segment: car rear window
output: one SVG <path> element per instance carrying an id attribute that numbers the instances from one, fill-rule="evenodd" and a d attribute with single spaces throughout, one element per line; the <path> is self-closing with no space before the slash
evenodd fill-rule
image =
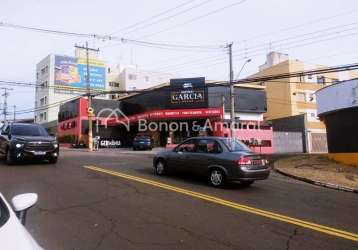
<path id="1" fill-rule="evenodd" d="M 43 127 L 35 125 L 13 125 L 11 128 L 11 133 L 12 135 L 27 136 L 48 136 L 48 134 L 46 130 Z"/>
<path id="2" fill-rule="evenodd" d="M 239 140 L 237 139 L 227 138 L 226 138 L 221 140 L 225 145 L 228 149 L 228 150 L 232 152 L 245 151 L 251 152 L 251 149 L 248 147 L 243 143 Z"/>
<path id="3" fill-rule="evenodd" d="M 141 136 L 139 137 L 135 137 L 134 141 L 135 140 L 151 140 L 151 138 L 147 136 Z"/>

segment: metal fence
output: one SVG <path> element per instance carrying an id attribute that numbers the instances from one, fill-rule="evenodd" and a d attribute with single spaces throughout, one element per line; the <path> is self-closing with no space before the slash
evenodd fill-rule
<path id="1" fill-rule="evenodd" d="M 304 153 L 303 136 L 301 132 L 282 132 L 274 131 L 273 134 L 273 152 L 276 153 Z"/>

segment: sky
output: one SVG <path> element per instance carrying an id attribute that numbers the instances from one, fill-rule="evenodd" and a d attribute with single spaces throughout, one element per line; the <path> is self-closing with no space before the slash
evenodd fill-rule
<path id="1" fill-rule="evenodd" d="M 133 0 L 129 1 L 115 0 L 64 0 L 60 1 L 46 0 L 0 0 L 0 21 L 19 25 L 73 32 L 107 35 L 150 42 L 166 43 L 170 44 L 202 46 L 206 49 L 184 49 L 141 46 L 131 43 L 121 43 L 117 41 L 107 41 L 88 39 L 91 47 L 100 48 L 100 57 L 110 65 L 122 64 L 134 64 L 143 69 L 171 73 L 179 77 L 192 77 L 203 76 L 210 80 L 228 80 L 228 53 L 223 47 L 228 43 L 233 42 L 233 55 L 234 75 L 241 78 L 257 72 L 258 66 L 264 63 L 266 53 L 273 50 L 289 54 L 290 59 L 299 59 L 308 63 L 331 66 L 343 64 L 356 63 L 358 59 L 358 2 L 354 0 L 245 0 L 165 0 Z M 86 39 L 78 37 L 71 37 L 0 27 L 0 80 L 35 82 L 35 74 L 36 64 L 50 53 L 74 56 L 74 44 L 84 44 Z M 18 110 L 34 108 L 34 88 L 13 87 L 8 100 L 9 112 L 15 104 Z M 243 70 L 241 76 L 236 75 L 247 59 L 252 59 Z M 0 96 L 0 103 L 4 98 Z"/>

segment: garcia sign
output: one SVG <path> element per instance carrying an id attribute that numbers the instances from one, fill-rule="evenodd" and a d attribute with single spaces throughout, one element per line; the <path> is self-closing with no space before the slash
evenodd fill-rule
<path id="1" fill-rule="evenodd" d="M 171 106 L 178 107 L 188 106 L 193 107 L 207 107 L 207 89 L 205 85 L 205 80 L 204 76 L 199 78 L 193 78 L 171 79 L 170 82 L 170 98 Z"/>
<path id="2" fill-rule="evenodd" d="M 206 101 L 204 99 L 205 97 L 204 90 L 198 91 L 191 90 L 191 91 L 172 92 L 171 93 L 171 102 L 174 103 L 187 103 L 198 102 L 202 102 Z"/>

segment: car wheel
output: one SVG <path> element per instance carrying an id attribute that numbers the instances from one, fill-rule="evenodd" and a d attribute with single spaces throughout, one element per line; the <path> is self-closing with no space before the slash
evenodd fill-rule
<path id="1" fill-rule="evenodd" d="M 156 174 L 161 176 L 166 174 L 167 172 L 167 168 L 165 162 L 162 160 L 158 160 L 155 165 L 155 170 Z"/>
<path id="2" fill-rule="evenodd" d="M 11 153 L 9 149 L 8 149 L 6 153 L 6 160 L 5 158 L 6 164 L 10 165 L 14 164 L 14 160 L 12 156 L 11 157 Z"/>
<path id="3" fill-rule="evenodd" d="M 241 185 L 245 187 L 247 187 L 253 184 L 255 182 L 253 181 L 240 181 Z"/>
<path id="4" fill-rule="evenodd" d="M 225 181 L 226 177 L 223 171 L 219 169 L 212 169 L 209 175 L 209 181 L 212 186 L 217 187 L 221 187 L 225 185 Z"/>
<path id="5" fill-rule="evenodd" d="M 58 160 L 57 156 L 56 158 L 50 158 L 49 161 L 50 164 L 56 164 Z"/>

